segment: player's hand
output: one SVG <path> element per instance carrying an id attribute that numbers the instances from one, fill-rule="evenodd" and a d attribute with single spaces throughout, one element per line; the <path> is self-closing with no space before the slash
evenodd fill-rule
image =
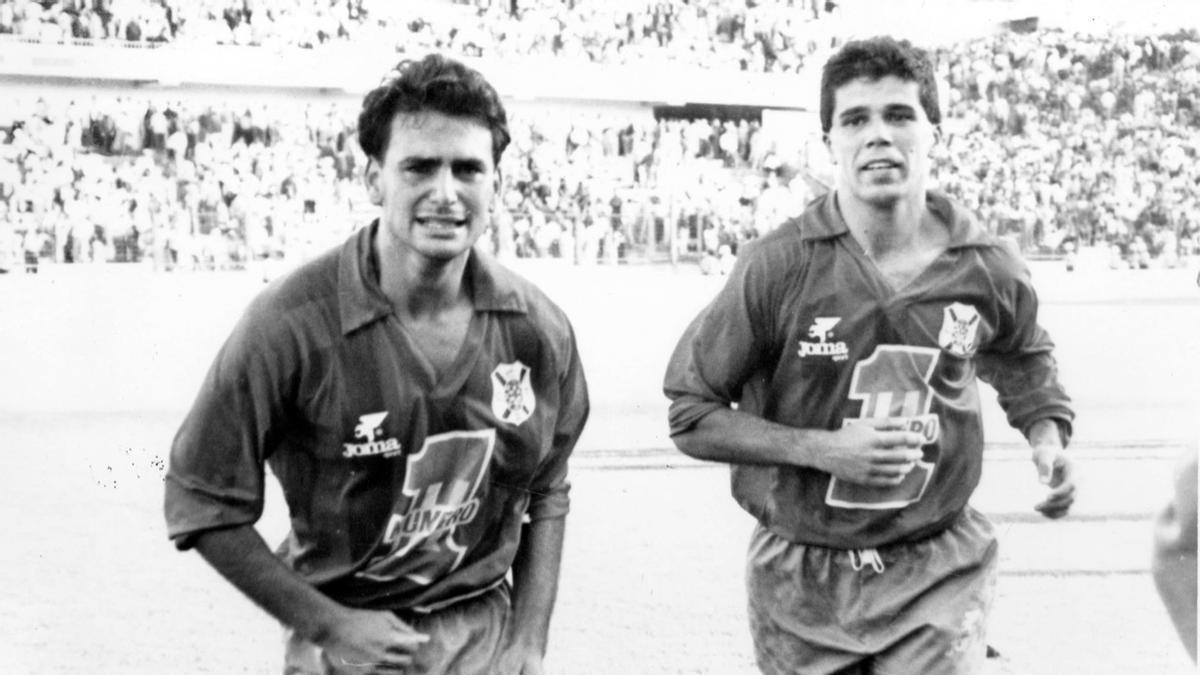
<path id="1" fill-rule="evenodd" d="M 831 474 L 841 480 L 874 487 L 888 487 L 900 484 L 923 456 L 921 446 L 926 440 L 919 433 L 855 423 L 828 433 L 824 446 L 816 459 L 816 467 Z"/>
<path id="2" fill-rule="evenodd" d="M 494 672 L 498 675 L 544 675 L 543 656 L 538 650 L 517 645 L 509 645 L 504 651 L 495 666 Z"/>
<path id="3" fill-rule="evenodd" d="M 1048 518 L 1059 518 L 1067 514 L 1075 499 L 1074 464 L 1059 444 L 1046 443 L 1033 446 L 1033 461 L 1037 469 L 1039 481 L 1050 488 L 1045 499 L 1033 507 Z"/>
<path id="4" fill-rule="evenodd" d="M 359 673 L 391 673 L 402 672 L 413 663 L 414 653 L 429 639 L 428 635 L 416 632 L 392 612 L 384 611 L 351 609 L 347 611 L 346 617 L 331 628 L 329 635 L 316 643 L 326 652 L 326 658 L 336 667 L 338 672 Z"/>

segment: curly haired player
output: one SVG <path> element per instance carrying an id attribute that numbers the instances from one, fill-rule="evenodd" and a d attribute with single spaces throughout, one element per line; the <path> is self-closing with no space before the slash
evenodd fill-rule
<path id="1" fill-rule="evenodd" d="M 588 396 L 573 333 L 566 316 L 538 290 L 472 247 L 485 229 L 498 180 L 497 164 L 509 140 L 505 111 L 494 89 L 476 72 L 453 60 L 434 56 L 402 63 L 391 78 L 364 98 L 358 138 L 369 159 L 364 181 L 380 217 L 336 248 L 275 282 L 256 298 L 218 355 L 172 446 L 165 501 L 169 534 L 181 550 L 195 547 L 212 566 L 287 628 L 285 673 L 390 673 L 541 674 L 568 507 L 567 460 L 588 416 Z M 290 514 L 292 530 L 275 556 L 253 528 L 263 509 L 264 463 L 280 481 Z"/>

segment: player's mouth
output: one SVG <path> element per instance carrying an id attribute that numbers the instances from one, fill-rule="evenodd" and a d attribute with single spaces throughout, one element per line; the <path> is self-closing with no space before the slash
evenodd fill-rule
<path id="1" fill-rule="evenodd" d="M 466 227 L 468 224 L 468 218 L 458 218 L 450 216 L 415 216 L 413 220 L 418 226 L 429 229 L 433 231 L 452 231 L 460 227 Z"/>
<path id="2" fill-rule="evenodd" d="M 899 162 L 893 160 L 883 159 L 879 159 L 870 161 L 860 166 L 859 170 L 863 172 L 875 172 L 897 170 L 903 169 L 903 165 Z"/>

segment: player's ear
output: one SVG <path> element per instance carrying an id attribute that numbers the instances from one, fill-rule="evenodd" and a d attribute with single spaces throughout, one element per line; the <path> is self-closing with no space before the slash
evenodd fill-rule
<path id="1" fill-rule="evenodd" d="M 379 161 L 372 157 L 368 157 L 366 166 L 364 170 L 363 179 L 371 203 L 377 206 L 382 205 L 382 187 L 381 182 L 382 168 Z"/>
<path id="2" fill-rule="evenodd" d="M 493 172 L 492 181 L 492 186 L 493 190 L 488 205 L 488 210 L 494 212 L 502 198 L 501 190 L 503 183 L 501 169 L 497 166 Z"/>
<path id="3" fill-rule="evenodd" d="M 834 153 L 833 153 L 830 136 L 828 132 L 824 132 L 822 135 L 821 140 L 826 149 L 831 162 L 831 163 L 836 165 L 837 159 Z"/>

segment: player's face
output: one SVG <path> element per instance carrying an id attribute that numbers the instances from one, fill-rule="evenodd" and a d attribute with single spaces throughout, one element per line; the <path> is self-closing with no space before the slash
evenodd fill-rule
<path id="1" fill-rule="evenodd" d="M 486 228 L 490 208 L 496 189 L 497 175 L 492 156 L 491 131 L 473 119 L 448 116 L 437 112 L 399 113 L 392 121 L 390 137 L 382 162 L 370 160 L 365 174 L 371 202 L 382 207 L 381 227 L 401 250 L 432 260 L 448 261 L 466 253 Z"/>
<path id="2" fill-rule="evenodd" d="M 928 174 L 930 152 L 938 136 L 938 131 L 929 120 L 920 103 L 918 83 L 893 76 L 886 76 L 877 80 L 858 78 L 847 83 L 835 91 L 832 125 L 826 139 L 837 173 L 838 193 L 844 198 L 854 198 L 875 206 L 886 207 L 905 197 L 924 199 L 925 182 Z"/>

